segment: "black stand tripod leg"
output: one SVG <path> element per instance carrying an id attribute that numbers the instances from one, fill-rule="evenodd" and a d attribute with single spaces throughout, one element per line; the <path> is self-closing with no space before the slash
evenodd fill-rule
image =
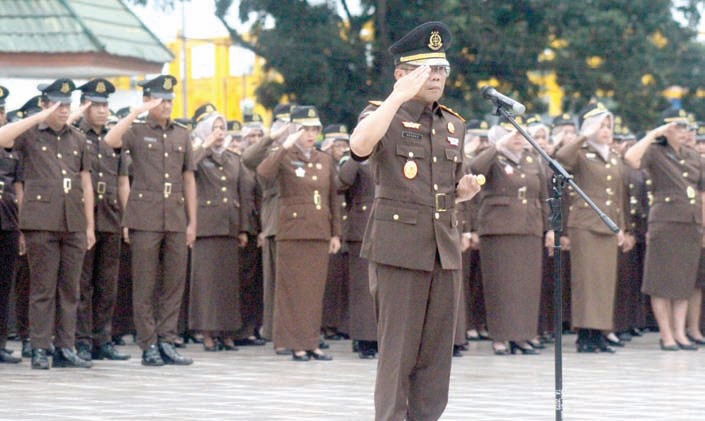
<path id="1" fill-rule="evenodd" d="M 561 247 L 560 238 L 562 234 L 562 211 L 561 200 L 565 183 L 565 179 L 559 174 L 555 174 L 552 178 L 552 184 L 553 196 L 549 201 L 550 210 L 549 227 L 554 233 L 554 238 L 553 257 L 554 263 L 553 267 L 554 293 L 553 299 L 554 303 L 554 324 L 555 346 L 554 350 L 555 354 L 554 363 L 555 361 L 555 419 L 558 421 L 562 420 L 563 402 L 562 371 L 562 298 L 561 269 Z"/>

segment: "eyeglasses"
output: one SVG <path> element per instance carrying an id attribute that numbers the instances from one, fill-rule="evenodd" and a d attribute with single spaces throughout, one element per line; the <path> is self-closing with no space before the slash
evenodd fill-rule
<path id="1" fill-rule="evenodd" d="M 450 75 L 450 70 L 451 70 L 449 65 L 432 65 L 427 67 L 429 67 L 432 73 L 437 73 L 447 77 L 448 76 Z M 402 69 L 408 71 L 412 71 L 416 69 L 421 66 L 411 65 L 406 65 L 402 67 Z"/>

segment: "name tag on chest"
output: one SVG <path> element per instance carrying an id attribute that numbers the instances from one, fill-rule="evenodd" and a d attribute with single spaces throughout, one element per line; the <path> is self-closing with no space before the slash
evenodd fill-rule
<path id="1" fill-rule="evenodd" d="M 146 142 L 152 143 L 156 143 L 157 142 L 157 138 L 151 137 L 146 137 L 146 136 L 142 139 Z"/>
<path id="2" fill-rule="evenodd" d="M 420 140 L 424 137 L 421 134 L 413 132 L 403 131 L 401 133 L 403 138 L 409 138 L 419 140 Z"/>

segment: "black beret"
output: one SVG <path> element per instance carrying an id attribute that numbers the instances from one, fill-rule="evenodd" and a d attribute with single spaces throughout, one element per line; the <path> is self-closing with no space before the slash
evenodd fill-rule
<path id="1" fill-rule="evenodd" d="M 115 86 L 107 80 L 102 78 L 96 78 L 77 88 L 82 91 L 82 94 L 86 100 L 94 102 L 107 103 L 109 95 L 115 92 Z"/>

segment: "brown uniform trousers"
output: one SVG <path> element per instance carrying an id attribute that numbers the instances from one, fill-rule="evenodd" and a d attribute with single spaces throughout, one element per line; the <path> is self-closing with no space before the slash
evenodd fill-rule
<path id="1" fill-rule="evenodd" d="M 78 341 L 99 347 L 111 340 L 112 317 L 116 298 L 119 267 L 121 238 L 121 220 L 122 214 L 118 196 L 118 176 L 128 175 L 126 154 L 113 150 L 104 143 L 103 138 L 107 130 L 103 129 L 97 134 L 83 119 L 78 128 L 86 135 L 87 149 L 91 156 L 92 167 L 91 172 L 95 201 L 95 222 L 96 242 L 93 248 L 86 252 L 81 278 L 80 301 L 78 309 L 76 335 Z"/>
<path id="2" fill-rule="evenodd" d="M 86 248 L 86 225 L 81 184 L 81 172 L 90 170 L 90 156 L 86 149 L 86 137 L 77 129 L 65 125 L 58 133 L 42 123 L 21 134 L 15 141 L 15 148 L 22 156 L 25 191 L 21 208 L 20 228 L 25 234 L 30 273 L 30 305 L 29 316 L 32 347 L 46 349 L 51 345 L 52 335 L 56 332 L 55 345 L 59 348 L 73 348 L 75 339 L 76 315 L 79 298 L 80 275 Z"/>
<path id="3" fill-rule="evenodd" d="M 460 237 L 454 207 L 455 186 L 462 176 L 462 153 L 465 128 L 462 119 L 435 102 L 431 107 L 413 100 L 402 104 L 389 126 L 387 132 L 375 147 L 370 157 L 375 183 L 375 199 L 364 237 L 361 255 L 370 261 L 370 284 L 378 325 L 379 356 L 375 392 L 375 416 L 377 420 L 433 420 L 440 417 L 447 403 L 456 316 L 460 297 L 461 267 Z M 360 120 L 377 108 L 376 102 L 361 112 Z"/>
<path id="4" fill-rule="evenodd" d="M 262 191 L 262 196 L 260 217 L 261 223 L 261 232 L 264 237 L 264 242 L 262 246 L 263 297 L 262 336 L 269 339 L 273 338 L 273 321 L 276 266 L 276 235 L 279 207 L 279 186 L 277 180 L 267 180 L 257 175 L 256 180 Z M 250 170 L 256 172 L 258 167 L 267 156 L 273 141 L 271 137 L 265 137 L 262 141 L 247 148 L 242 155 L 242 163 Z"/>
<path id="5" fill-rule="evenodd" d="M 610 331 L 613 327 L 613 320 L 617 273 L 617 236 L 602 222 L 597 214 L 579 197 L 571 191 L 568 224 L 568 232 L 571 243 L 571 277 L 572 311 L 571 322 L 574 327 Z M 570 172 L 574 175 L 576 183 L 618 227 L 624 228 L 624 195 L 623 191 L 624 175 L 623 165 L 620 157 L 610 150 L 606 160 L 588 142 L 579 140 L 573 143 L 562 146 L 556 153 L 556 159 Z"/>
<path id="6" fill-rule="evenodd" d="M 144 123 L 135 122 L 123 137 L 123 149 L 129 152 L 132 160 L 134 180 L 123 219 L 123 226 L 129 227 L 132 258 L 133 304 L 138 346 L 144 350 L 160 341 L 172 343 L 176 340 L 178 320 L 186 279 L 187 246 L 185 233 L 187 222 L 183 192 L 183 173 L 195 170 L 191 144 L 187 129 L 169 120 L 165 128 L 148 118 Z"/>
<path id="7" fill-rule="evenodd" d="M 5 349 L 8 331 L 9 306 L 15 265 L 18 255 L 19 226 L 18 221 L 18 211 L 14 184 L 22 182 L 19 154 L 0 148 L 0 349 Z"/>
<path id="8" fill-rule="evenodd" d="M 340 206 L 338 200 L 334 163 L 330 155 L 314 150 L 308 158 L 296 145 L 289 149 L 275 148 L 257 169 L 259 175 L 269 180 L 277 180 L 280 188 L 279 215 L 276 237 L 277 241 L 276 280 L 273 331 L 274 347 L 285 347 L 295 350 L 313 350 L 318 348 L 328 257 L 328 246 L 331 236 L 341 236 Z"/>
<path id="9" fill-rule="evenodd" d="M 642 291 L 646 294 L 669 299 L 688 299 L 692 294 L 696 282 L 702 242 L 702 210 L 701 193 L 705 188 L 705 171 L 701 157 L 696 151 L 683 145 L 678 153 L 667 145 L 651 144 L 642 158 L 642 168 L 649 174 L 652 184 L 653 202 L 649 212 L 646 258 Z"/>
<path id="10" fill-rule="evenodd" d="M 538 157 L 528 151 L 521 154 L 517 162 L 491 145 L 477 156 L 471 163 L 472 172 L 486 176 L 487 182 L 484 188 L 477 222 L 480 239 L 480 249 L 489 334 L 496 341 L 518 341 L 530 339 L 537 333 L 541 285 L 542 263 L 542 237 L 547 225 L 547 208 L 545 203 L 547 196 L 545 176 Z"/>
<path id="11" fill-rule="evenodd" d="M 369 162 L 363 163 L 350 159 L 341 165 L 338 176 L 341 183 L 341 188 L 345 190 L 346 213 L 343 217 L 343 236 L 348 247 L 349 291 L 350 337 L 354 340 L 377 341 L 377 328 L 369 281 L 369 266 L 368 261 L 360 256 L 361 245 L 365 228 L 371 211 L 374 198 L 374 182 Z"/>

